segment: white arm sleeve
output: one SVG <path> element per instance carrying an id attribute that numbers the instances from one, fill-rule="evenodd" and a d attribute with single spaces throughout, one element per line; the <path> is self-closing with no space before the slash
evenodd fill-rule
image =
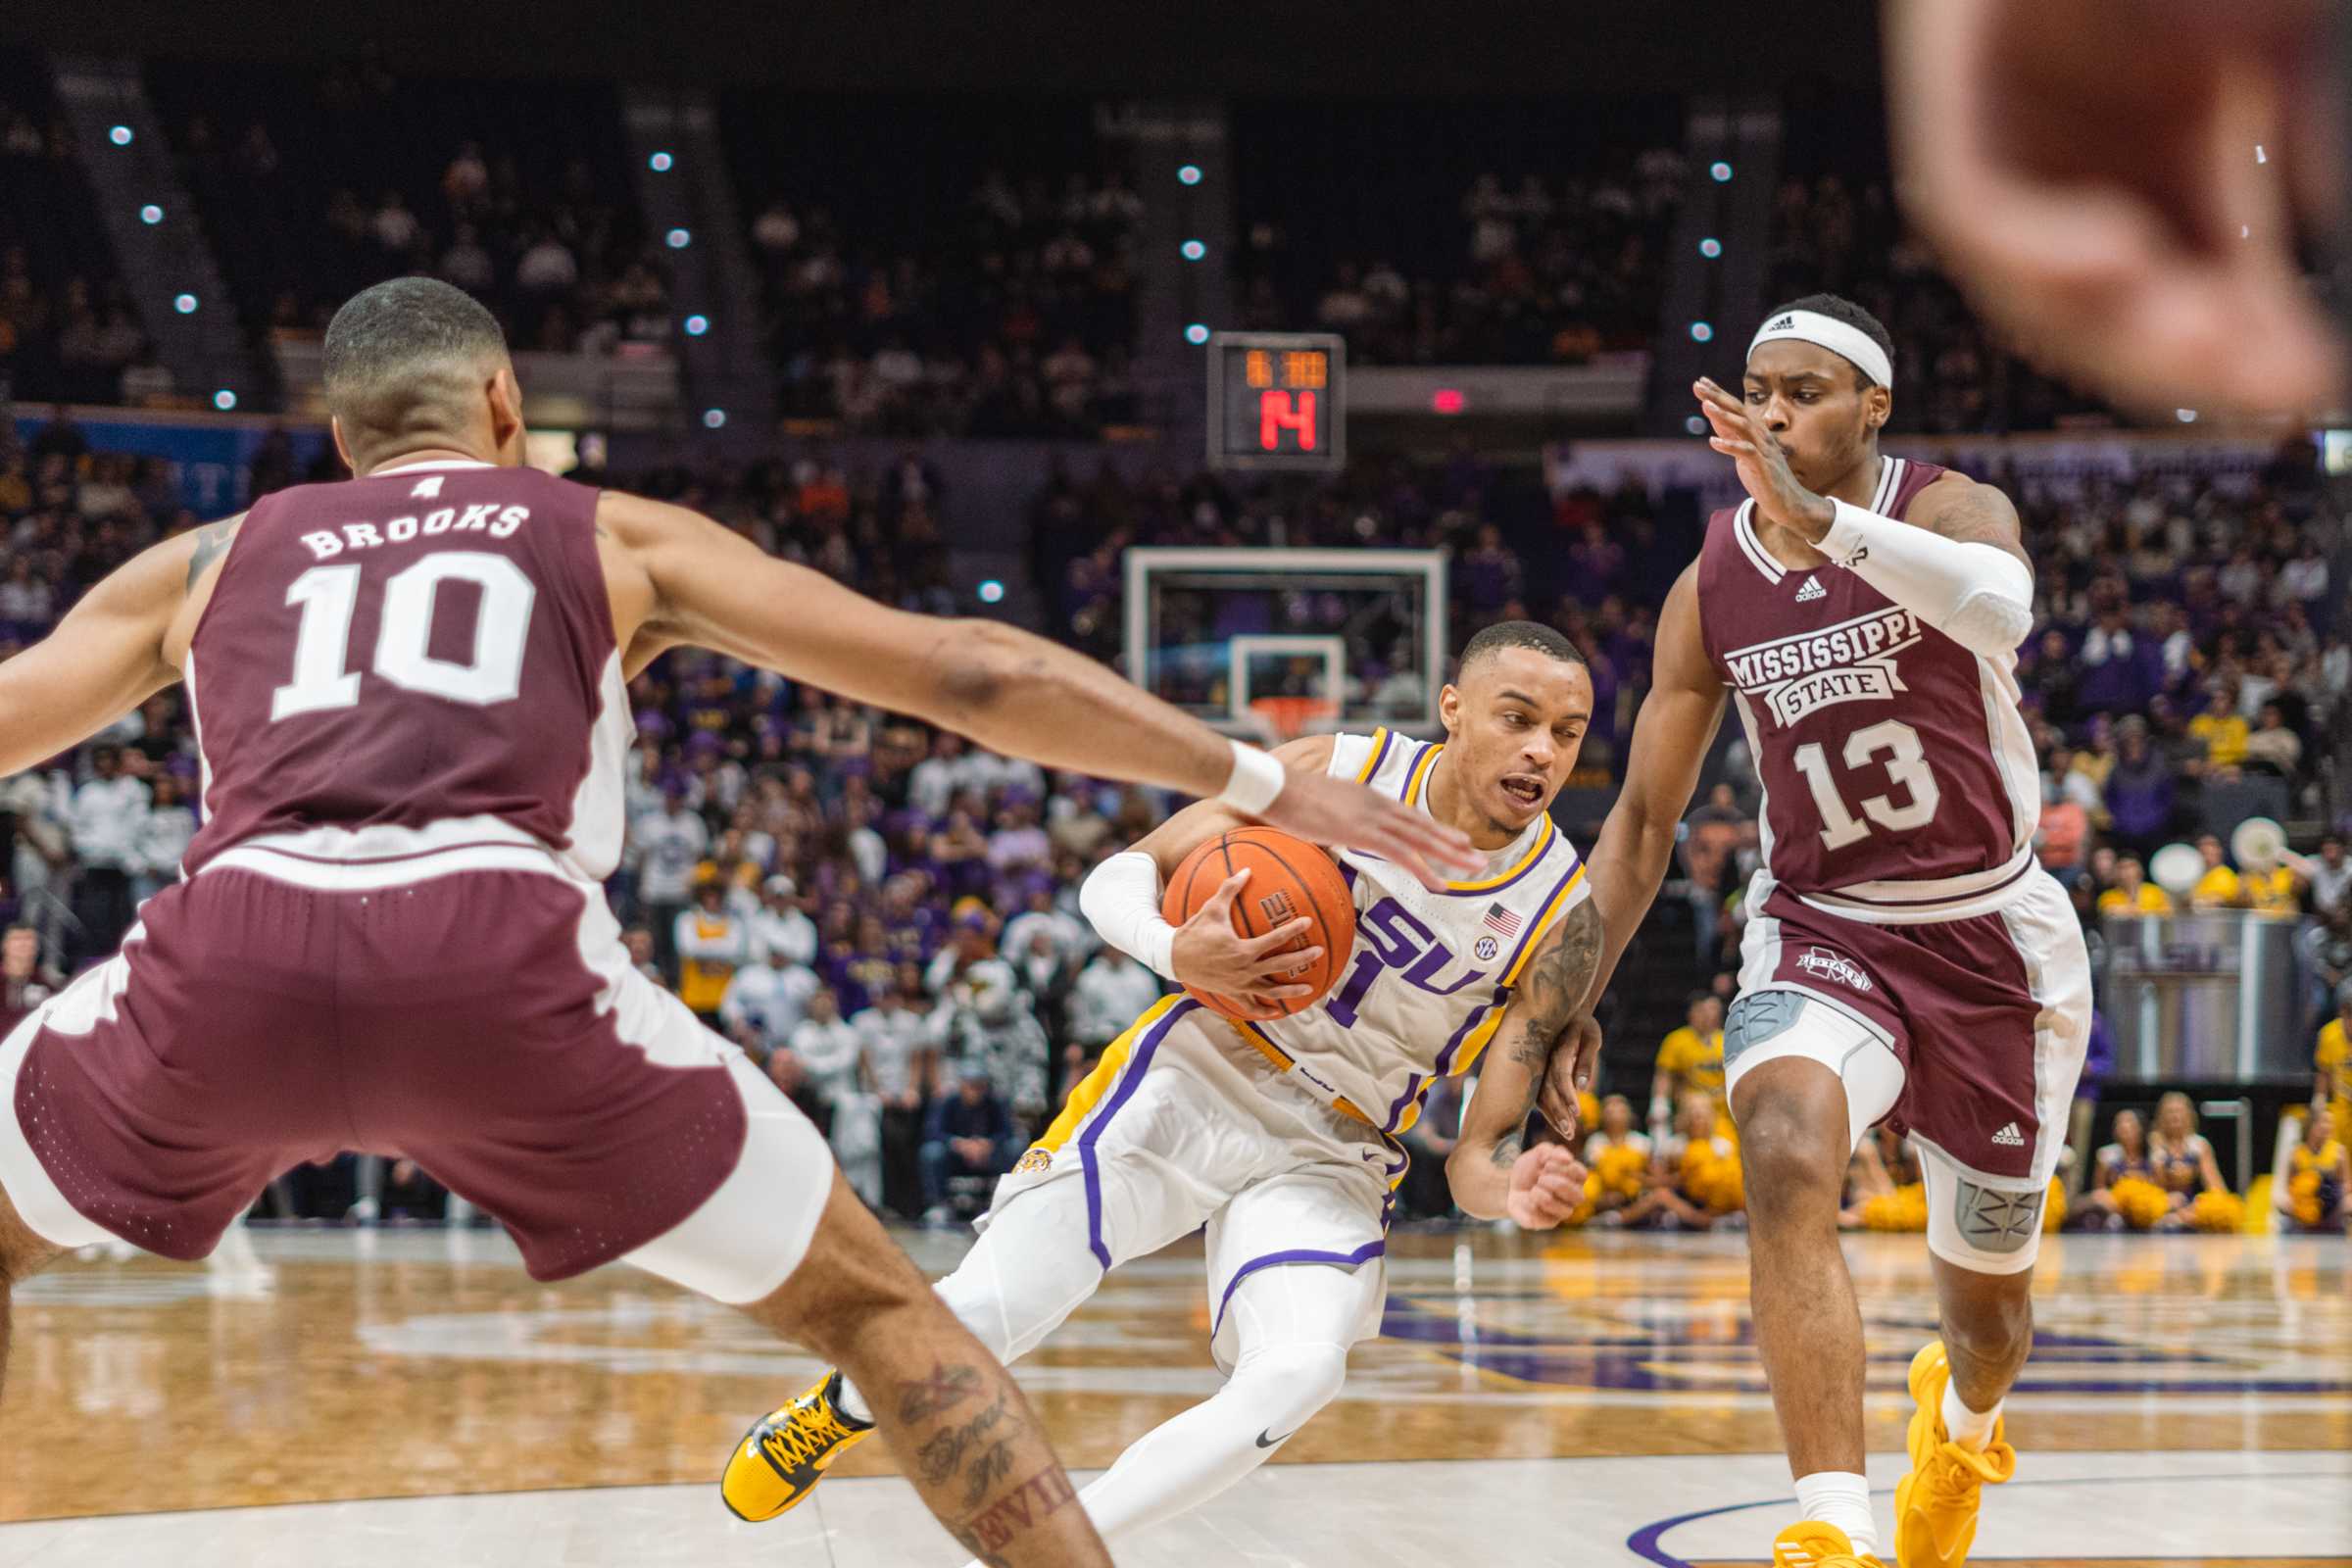
<path id="1" fill-rule="evenodd" d="M 1156 863 L 1149 854 L 1130 850 L 1105 859 L 1087 876 L 1080 889 L 1080 908 L 1105 943 L 1125 953 L 1155 973 L 1173 980 L 1172 946 L 1175 929 L 1160 915 L 1160 874 Z"/>
<path id="2" fill-rule="evenodd" d="M 1974 652 L 1995 658 L 2012 655 L 2033 628 L 2033 575 L 2028 566 L 2007 552 L 1987 544 L 1956 540 L 1835 500 L 1836 519 L 1818 548 L 1877 590 Z"/>

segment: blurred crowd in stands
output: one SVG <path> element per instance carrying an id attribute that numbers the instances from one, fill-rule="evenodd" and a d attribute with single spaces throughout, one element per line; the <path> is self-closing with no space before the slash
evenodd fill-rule
<path id="1" fill-rule="evenodd" d="M 911 1219 L 972 1197 L 1037 1134 L 1074 1082 L 1161 990 L 1154 976 L 1100 943 L 1075 907 L 1077 884 L 1096 859 L 1145 833 L 1171 808 L 1154 793 L 1041 770 L 709 655 L 671 655 L 633 685 L 640 744 L 630 765 L 628 858 L 611 892 L 642 963 L 745 1049 L 828 1130 L 845 1166 L 865 1196 Z"/>
<path id="2" fill-rule="evenodd" d="M 50 98 L 46 74 L 24 59 L 0 53 L 0 383 L 12 383 L 19 398 L 135 404 L 170 392 L 170 376 L 158 366 L 136 311 L 107 259 L 112 255 L 76 158 L 74 134 Z"/>
<path id="3" fill-rule="evenodd" d="M 147 87 L 172 138 L 179 172 L 248 326 L 257 332 L 317 333 L 342 301 L 368 284 L 408 272 L 434 275 L 465 288 L 494 310 L 515 348 L 605 354 L 624 343 L 664 344 L 672 337 L 665 254 L 645 232 L 629 188 L 617 101 L 611 89 L 562 84 L 406 79 L 368 57 L 314 75 L 244 67 L 151 65 Z"/>
<path id="4" fill-rule="evenodd" d="M 982 105 L 743 93 L 722 99 L 722 141 L 765 320 L 762 335 L 786 415 L 860 434 L 1082 438 L 1138 421 L 1138 231 L 1144 209 L 1125 152 L 1083 102 Z M 1676 270 L 1675 222 L 1692 189 L 1715 190 L 1685 155 L 1687 104 L 1658 94 L 1576 104 L 1505 104 L 1467 118 L 1450 104 L 1232 104 L 1229 181 L 1169 196 L 1166 232 L 1195 232 L 1194 200 L 1231 203 L 1230 219 L 1198 227 L 1231 236 L 1231 292 L 1223 327 L 1342 332 L 1360 364 L 1565 364 L 1653 347 Z M 670 235 L 648 232 L 618 94 L 610 86 L 413 77 L 368 53 L 321 73 L 162 61 L 146 65 L 145 86 L 242 324 L 255 338 L 318 331 L 336 303 L 367 283 L 409 271 L 440 275 L 485 300 L 518 347 L 600 354 L 675 342 Z M 1866 95 L 1793 90 L 1763 274 L 1768 298 L 1834 289 L 1874 310 L 1896 341 L 1895 431 L 1983 433 L 2112 420 L 2106 410 L 2033 370 L 1992 340 L 1900 218 L 1884 159 L 1882 107 Z M 0 58 L 0 362 L 25 397 L 135 403 L 167 399 L 172 383 L 105 259 L 114 255 L 70 132 L 53 106 L 47 61 Z"/>
<path id="5" fill-rule="evenodd" d="M 1255 330 L 1295 330 L 1309 325 L 1344 334 L 1356 361 L 1373 364 L 1582 364 L 1606 351 L 1647 349 L 1655 332 L 1668 269 L 1663 258 L 1686 176 L 1685 160 L 1672 146 L 1628 150 L 1620 166 L 1557 179 L 1533 172 L 1509 184 L 1494 172 L 1481 172 L 1460 198 L 1458 217 L 1448 228 L 1459 246 L 1453 257 L 1408 272 L 1379 251 L 1304 262 L 1289 258 L 1283 225 L 1271 218 L 1251 222 L 1244 232 L 1239 325 Z"/>
<path id="6" fill-rule="evenodd" d="M 1010 177 L 992 169 L 954 210 L 940 214 L 903 248 L 880 246 L 829 210 L 780 191 L 767 198 L 751 221 L 750 237 L 768 312 L 768 337 L 787 416 L 833 419 L 852 432 L 1016 437 L 1082 437 L 1136 418 L 1130 359 L 1135 332 L 1132 250 L 1141 202 L 1121 174 Z"/>
<path id="7" fill-rule="evenodd" d="M 1608 351 L 1649 348 L 1670 273 L 1669 241 L 1688 184 L 1683 106 L 1672 95 L 1483 103 L 1467 113 L 1456 103 L 1246 102 L 1234 105 L 1229 142 L 1236 225 L 1229 269 L 1237 325 L 1267 330 L 1324 329 L 1344 334 L 1357 363 L 1577 365 Z"/>
<path id="8" fill-rule="evenodd" d="M 1816 86 L 1788 94 L 1781 182 L 1773 202 L 1765 294 L 1782 301 L 1820 290 L 1842 294 L 1871 310 L 1895 342 L 1892 432 L 1999 433 L 2116 422 L 2097 401 L 2042 374 L 1998 342 L 1940 270 L 1930 248 L 1911 230 L 1896 201 L 1886 152 L 1884 105 L 1875 94 Z"/>
<path id="9" fill-rule="evenodd" d="M 1100 945 L 1075 908 L 1075 886 L 1094 861 L 1151 829 L 1172 804 L 1152 792 L 1056 775 L 710 655 L 676 653 L 632 683 L 639 744 L 629 762 L 627 860 L 611 889 L 638 959 L 751 1054 L 824 1125 L 861 1192 L 906 1219 L 966 1212 L 1159 986 L 1154 976 Z M 2201 838 L 2208 869 L 2186 899 L 2299 919 L 2318 1054 L 2317 1099 L 2338 1126 L 2350 1116 L 2343 1018 L 2352 1015 L 2352 870 L 2339 838 L 2261 866 L 2231 864 L 2228 828 L 2256 809 L 2307 821 L 2346 710 L 2345 615 L 2320 544 L 2321 499 L 2285 454 L 2274 471 L 2243 483 L 2170 481 L 2084 490 L 2059 501 L 2013 480 L 2039 562 L 2046 614 L 2023 676 L 2045 769 L 2041 858 L 2075 892 L 2085 918 L 2167 907 L 2144 863 L 2152 845 Z M 1119 552 L 1133 541 L 1425 544 L 1452 548 L 1457 640 L 1483 622 L 1546 602 L 1629 717 L 1646 681 L 1654 584 L 1625 540 L 1677 527 L 1682 503 L 1640 490 L 1537 498 L 1508 528 L 1490 519 L 1507 481 L 1465 453 L 1426 467 L 1369 461 L 1327 485 L 1231 489 L 1218 479 L 1054 475 L 1032 506 L 1037 566 L 1071 641 L 1098 649 L 1118 618 Z M 167 691 L 79 753 L 0 783 L 6 1008 L 15 1014 L 120 941 L 140 897 L 171 878 L 193 828 L 197 760 L 180 698 Z M 950 612 L 942 478 L 912 452 L 858 473 L 815 452 L 728 470 L 659 469 L 626 475 L 628 487 L 704 509 L 777 553 L 908 608 Z M 162 464 L 97 452 L 62 413 L 0 462 L 0 655 L 40 636 L 96 578 L 165 532 L 194 524 Z M 1609 1160 L 1590 1216 L 1598 1223 L 1724 1224 L 1739 1209 L 1736 1132 L 1720 1114 L 1722 974 L 1660 1054 L 1645 1119 L 1623 1059 L 1589 1115 Z M 1752 779 L 1739 757 L 1690 816 L 1680 869 L 1698 935 L 1690 962 L 1711 975 L 1735 948 L 1756 839 Z M 398 1166 L 362 1195 L 347 1171 L 301 1172 L 291 1208 L 339 1213 L 352 1201 L 438 1212 L 438 1191 Z M 1899 1148 L 1857 1165 L 1855 1222 L 1891 1224 L 1911 1210 L 1860 1205 L 1906 1190 Z M 1412 1138 L 1439 1156 L 1460 1110 L 1451 1085 L 1435 1094 Z M 2331 1134 L 2314 1118 L 2310 1200 L 2332 1213 Z M 1444 1215 L 1441 1158 L 1423 1158 L 1405 1201 Z M 296 479 L 282 443 L 271 443 L 254 476 L 257 493 Z"/>

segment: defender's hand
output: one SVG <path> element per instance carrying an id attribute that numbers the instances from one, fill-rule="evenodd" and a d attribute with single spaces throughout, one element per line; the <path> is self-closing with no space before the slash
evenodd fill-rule
<path id="1" fill-rule="evenodd" d="M 1709 446 L 1735 459 L 1738 474 L 1763 516 L 1800 533 L 1810 542 L 1818 543 L 1836 519 L 1833 504 L 1797 483 L 1778 441 L 1738 396 L 1703 376 L 1693 384 L 1693 392 L 1713 430 Z"/>
<path id="2" fill-rule="evenodd" d="M 1528 1230 L 1550 1230 L 1568 1219 L 1582 1203 L 1587 1171 L 1582 1162 L 1562 1147 L 1546 1144 L 1527 1149 L 1512 1165 L 1506 1210 L 1511 1221 Z"/>
<path id="3" fill-rule="evenodd" d="M 1571 1148 L 1584 1129 L 1581 1125 L 1580 1094 L 1590 1089 L 1595 1075 L 1597 1058 L 1602 1043 L 1602 1032 L 1592 1012 L 1581 1012 L 1555 1042 L 1539 1094 L 1538 1110 L 1554 1133 Z"/>
<path id="4" fill-rule="evenodd" d="M 2311 0 L 2116 0 L 2030 6 L 2007 0 L 1887 0 L 1887 100 L 1897 189 L 1944 269 L 2002 338 L 2040 366 L 2134 408 L 2160 413 L 2180 404 L 2290 416 L 2341 403 L 2347 348 L 2297 250 L 2298 233 L 2341 236 L 2345 216 L 2341 80 L 2332 34 L 2340 8 Z"/>
<path id="5" fill-rule="evenodd" d="M 1446 876 L 1468 877 L 1484 869 L 1484 859 L 1461 831 L 1440 823 L 1425 812 L 1351 782 L 1317 772 L 1292 771 L 1281 793 L 1261 814 L 1261 820 L 1318 844 L 1361 851 L 1399 865 L 1432 890 L 1442 890 Z"/>
<path id="6" fill-rule="evenodd" d="M 1282 1015 L 1281 1008 L 1263 1004 L 1311 998 L 1314 990 L 1288 978 L 1294 971 L 1320 958 L 1323 949 L 1314 945 L 1290 953 L 1281 950 L 1310 930 L 1313 922 L 1302 915 L 1256 937 L 1242 937 L 1232 925 L 1232 905 L 1251 875 L 1245 869 L 1230 875 L 1191 918 L 1177 928 L 1169 953 L 1176 979 L 1190 987 L 1262 1004 L 1248 1015 L 1267 1020 Z"/>

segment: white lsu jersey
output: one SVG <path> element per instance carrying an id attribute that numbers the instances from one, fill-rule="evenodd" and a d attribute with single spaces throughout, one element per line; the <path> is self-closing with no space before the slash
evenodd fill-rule
<path id="1" fill-rule="evenodd" d="M 1317 1004 L 1273 1023 L 1237 1025 L 1274 1063 L 1334 1106 L 1392 1136 L 1412 1126 L 1428 1087 L 1436 1078 L 1469 1072 L 1499 1025 L 1527 961 L 1545 933 L 1590 894 L 1581 858 L 1545 814 L 1491 858 L 1483 874 L 1434 893 L 1401 868 L 1380 858 L 1348 851 L 1338 857 L 1357 912 L 1353 948 L 1332 992 Z M 1339 734 L 1329 770 L 1426 808 L 1426 789 L 1444 743 L 1413 741 L 1381 728 L 1369 736 Z"/>

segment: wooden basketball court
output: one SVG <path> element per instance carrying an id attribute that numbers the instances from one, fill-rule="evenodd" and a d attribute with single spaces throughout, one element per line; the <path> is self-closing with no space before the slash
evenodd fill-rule
<path id="1" fill-rule="evenodd" d="M 0 1568 L 121 1564 L 555 1565 L 791 1562 L 865 1568 L 960 1562 L 872 1443 L 852 1451 L 809 1505 L 768 1526 L 740 1525 L 717 1502 L 716 1468 L 751 1418 L 811 1382 L 817 1365 L 730 1313 L 623 1268 L 554 1288 L 530 1283 L 502 1237 L 482 1232 L 297 1232 L 258 1237 L 267 1277 L 138 1261 L 73 1261 L 18 1290 L 15 1348 L 0 1431 Z M 1200 1513 L 1113 1544 L 1121 1564 L 1655 1564 L 1675 1568 L 1761 1561 L 1792 1496 L 1749 1337 L 1742 1239 L 1603 1235 L 1551 1241 L 1485 1231 L 1395 1237 L 1384 1338 L 1357 1350 L 1348 1388 L 1266 1468 Z M 1976 1559 L 2073 1568 L 2153 1562 L 2300 1568 L 2352 1566 L 2352 1250 L 2332 1239 L 2050 1238 L 2040 1280 L 2038 1350 L 2010 1408 L 2020 1479 L 1990 1494 Z M 1216 1388 L 1197 1243 L 1123 1269 L 1021 1372 L 1071 1465 L 1102 1468 L 1135 1436 Z M 1885 1513 L 1900 1471 L 1906 1361 L 1934 1321 L 1920 1238 L 1867 1236 L 1848 1241 L 1870 1332 L 1872 1481 Z M 961 1238 L 919 1234 L 908 1243 L 934 1273 L 953 1265 Z"/>

